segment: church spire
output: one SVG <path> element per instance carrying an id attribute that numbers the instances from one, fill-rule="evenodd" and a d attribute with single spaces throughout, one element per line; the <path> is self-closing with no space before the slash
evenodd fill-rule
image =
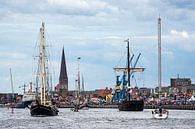
<path id="1" fill-rule="evenodd" d="M 59 81 L 60 87 L 62 94 L 65 93 L 65 95 L 68 91 L 68 78 L 67 74 L 66 63 L 64 51 L 64 46 L 62 52 L 61 65 L 60 74 Z"/>
<path id="2" fill-rule="evenodd" d="M 64 51 L 64 46 L 62 52 L 61 65 L 60 74 L 59 81 L 66 80 L 67 80 L 67 76 L 66 63 Z"/>

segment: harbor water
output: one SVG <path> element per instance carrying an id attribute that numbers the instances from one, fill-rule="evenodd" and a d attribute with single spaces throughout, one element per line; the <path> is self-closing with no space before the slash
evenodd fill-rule
<path id="1" fill-rule="evenodd" d="M 78 112 L 73 112 L 68 108 L 63 108 L 59 109 L 59 115 L 51 117 L 31 117 L 29 109 L 15 109 L 13 114 L 6 108 L 0 108 L 0 129 L 195 129 L 195 110 L 169 110 L 169 118 L 165 120 L 157 120 L 152 118 L 151 109 L 146 109 L 142 112 L 121 112 L 116 109 L 97 109 L 81 110 Z"/>

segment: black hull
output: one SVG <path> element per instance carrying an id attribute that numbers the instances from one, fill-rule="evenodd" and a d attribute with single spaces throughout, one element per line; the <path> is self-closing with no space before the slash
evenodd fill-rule
<path id="1" fill-rule="evenodd" d="M 36 104 L 37 105 L 32 105 L 30 109 L 31 116 L 54 116 L 58 115 L 58 111 L 59 112 L 57 108 L 53 106 L 47 106 Z"/>
<path id="2" fill-rule="evenodd" d="M 144 101 L 142 100 L 133 100 L 129 101 L 124 101 L 118 104 L 119 111 L 143 111 L 144 107 Z"/>

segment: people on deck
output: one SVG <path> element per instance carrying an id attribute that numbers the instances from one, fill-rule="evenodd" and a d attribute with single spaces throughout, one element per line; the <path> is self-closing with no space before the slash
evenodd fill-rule
<path id="1" fill-rule="evenodd" d="M 162 114 L 162 107 L 160 105 L 159 109 L 159 113 Z"/>

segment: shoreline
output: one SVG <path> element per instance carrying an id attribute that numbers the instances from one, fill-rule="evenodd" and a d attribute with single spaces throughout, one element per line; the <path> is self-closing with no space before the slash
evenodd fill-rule
<path id="1" fill-rule="evenodd" d="M 162 105 L 162 108 L 166 109 L 181 110 L 195 110 L 195 105 Z M 88 105 L 89 108 L 102 108 L 113 109 L 117 109 L 118 107 L 118 105 L 116 104 L 106 104 L 104 105 Z M 144 105 L 144 109 L 154 109 L 158 108 L 158 105 Z M 74 108 L 74 105 L 62 105 L 60 106 L 56 106 L 59 108 Z M 7 105 L 1 105 L 0 108 L 9 108 L 9 106 Z"/>
<path id="2" fill-rule="evenodd" d="M 164 105 L 162 106 L 164 109 L 168 109 L 181 110 L 195 110 L 195 105 Z M 114 104 L 110 105 L 90 105 L 87 107 L 92 108 L 104 108 L 113 109 L 117 109 L 118 107 L 118 105 Z M 144 105 L 144 109 L 155 109 L 159 106 L 156 105 Z M 71 105 L 66 105 L 58 107 L 59 108 L 72 108 L 75 106 Z"/>

